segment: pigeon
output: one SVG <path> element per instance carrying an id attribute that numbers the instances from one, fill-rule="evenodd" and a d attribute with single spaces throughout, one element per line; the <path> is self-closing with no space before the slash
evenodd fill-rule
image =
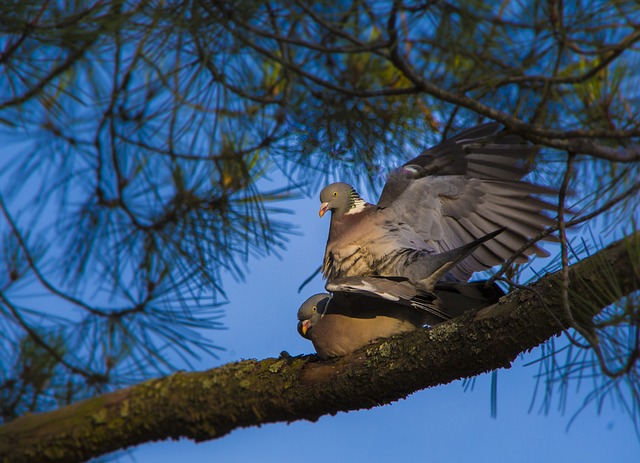
<path id="1" fill-rule="evenodd" d="M 298 331 L 301 336 L 311 340 L 318 355 L 323 359 L 347 355 L 376 339 L 418 329 L 426 325 L 433 325 L 452 319 L 473 308 L 481 308 L 495 303 L 504 293 L 495 283 L 487 287 L 485 280 L 468 283 L 441 282 L 436 285 L 433 292 L 424 291 L 402 277 L 373 277 L 345 277 L 326 284 L 326 288 L 331 294 L 322 293 L 312 296 L 303 303 L 298 312 Z"/>
<path id="2" fill-rule="evenodd" d="M 331 210 L 331 223 L 322 269 L 324 278 L 328 281 L 351 276 L 403 276 L 414 282 L 433 276 L 433 261 L 441 253 L 453 252 L 497 229 L 505 229 L 500 235 L 481 244 L 474 252 L 458 262 L 443 276 L 446 280 L 464 282 L 475 272 L 489 269 L 515 254 L 528 240 L 556 222 L 544 212 L 556 207 L 537 196 L 557 194 L 556 190 L 521 180 L 530 171 L 530 160 L 538 149 L 518 136 L 500 131 L 501 124 L 487 123 L 467 130 L 427 150 L 390 174 L 377 204 L 367 203 L 350 184 L 338 182 L 327 186 L 321 192 L 320 216 Z M 532 254 L 543 257 L 550 255 L 534 243 L 515 259 L 517 263 L 525 263 Z"/>

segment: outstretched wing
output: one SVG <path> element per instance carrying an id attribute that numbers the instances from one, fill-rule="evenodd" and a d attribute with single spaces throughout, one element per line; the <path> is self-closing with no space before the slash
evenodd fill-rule
<path id="1" fill-rule="evenodd" d="M 555 206 L 537 196 L 557 194 L 555 190 L 520 180 L 530 171 L 531 160 L 538 149 L 517 136 L 500 132 L 501 124 L 491 123 L 469 129 L 426 151 L 390 174 L 378 204 L 383 209 L 384 219 L 393 223 L 407 223 L 430 245 L 440 252 L 457 248 L 502 227 L 506 227 L 506 231 L 479 247 L 474 254 L 455 267 L 450 273 L 457 279 L 465 281 L 476 271 L 487 269 L 508 259 L 531 238 L 547 227 L 556 224 L 544 211 L 554 210 Z M 533 244 L 516 261 L 525 262 L 530 255 L 548 256 L 547 252 Z"/>

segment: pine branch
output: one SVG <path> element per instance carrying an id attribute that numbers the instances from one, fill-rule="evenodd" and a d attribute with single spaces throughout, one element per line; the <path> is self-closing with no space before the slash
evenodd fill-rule
<path id="1" fill-rule="evenodd" d="M 50 461 L 80 461 L 149 441 L 185 437 L 200 441 L 222 437 L 236 428 L 300 419 L 315 420 L 324 415 L 382 405 L 404 397 L 413 392 L 503 367 L 507 369 L 518 355 L 561 333 L 567 317 L 562 305 L 561 276 L 559 272 L 540 279 L 527 290 L 516 290 L 498 304 L 426 330 L 421 330 L 377 342 L 349 356 L 323 362 L 315 356 L 290 357 L 285 353 L 279 358 L 241 361 L 203 372 L 181 372 L 80 402 L 51 412 L 24 416 L 0 427 L 0 459 L 5 462 Z M 569 302 L 576 295 L 592 294 L 595 284 L 610 281 L 611 273 L 617 280 L 619 290 L 598 291 L 598 300 L 594 300 L 591 315 L 640 287 L 640 271 L 636 252 L 640 238 L 640 232 L 614 244 L 569 268 Z"/>

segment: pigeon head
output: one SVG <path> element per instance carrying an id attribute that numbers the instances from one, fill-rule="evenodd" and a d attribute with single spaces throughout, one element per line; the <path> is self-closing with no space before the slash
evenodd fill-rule
<path id="1" fill-rule="evenodd" d="M 299 321 L 297 327 L 299 334 L 303 337 L 309 339 L 308 331 L 322 318 L 326 310 L 326 306 L 330 298 L 330 295 L 325 293 L 319 293 L 307 299 L 299 308 L 297 316 Z"/>
<path id="2" fill-rule="evenodd" d="M 321 218 L 327 211 L 331 211 L 335 215 L 339 216 L 347 213 L 352 210 L 365 205 L 365 202 L 351 185 L 341 182 L 337 182 L 329 185 L 322 190 L 320 194 L 321 206 L 319 213 Z"/>

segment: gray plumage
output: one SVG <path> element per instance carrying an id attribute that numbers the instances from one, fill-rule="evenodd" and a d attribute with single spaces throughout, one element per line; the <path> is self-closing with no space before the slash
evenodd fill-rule
<path id="1" fill-rule="evenodd" d="M 311 340 L 319 356 L 325 358 L 346 355 L 376 339 L 414 330 L 426 325 L 434 325 L 458 316 L 470 309 L 484 307 L 495 303 L 503 293 L 496 285 L 485 287 L 485 282 L 462 283 L 448 282 L 438 283 L 433 291 L 425 291 L 416 287 L 406 278 L 368 277 L 348 277 L 329 282 L 325 288 L 333 294 L 317 294 L 304 301 L 298 312 L 298 331 L 304 337 Z"/>
<path id="2" fill-rule="evenodd" d="M 535 196 L 553 194 L 554 190 L 520 180 L 529 172 L 531 160 L 537 149 L 517 136 L 500 132 L 501 124 L 489 123 L 467 130 L 426 151 L 390 174 L 377 205 L 365 202 L 351 185 L 336 182 L 322 189 L 320 215 L 332 211 L 330 230 L 322 270 L 328 282 L 341 277 L 377 275 L 406 277 L 416 282 L 432 275 L 431 260 L 440 253 L 456 251 L 498 229 L 506 228 L 500 235 L 481 244 L 472 255 L 467 256 L 449 270 L 447 278 L 466 282 L 474 272 L 487 269 L 512 256 L 527 240 L 555 222 L 544 212 L 556 209 L 553 205 Z M 515 262 L 525 263 L 529 255 L 547 256 L 546 251 L 533 244 Z"/>

